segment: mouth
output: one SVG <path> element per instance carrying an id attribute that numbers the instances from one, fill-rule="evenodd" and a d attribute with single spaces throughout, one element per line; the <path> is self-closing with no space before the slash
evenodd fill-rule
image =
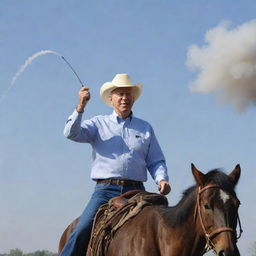
<path id="1" fill-rule="evenodd" d="M 120 106 L 125 107 L 131 105 L 128 103 L 121 103 Z"/>

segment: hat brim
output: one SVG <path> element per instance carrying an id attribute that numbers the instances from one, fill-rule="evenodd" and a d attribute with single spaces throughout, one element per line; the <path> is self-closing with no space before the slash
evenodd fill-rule
<path id="1" fill-rule="evenodd" d="M 107 82 L 103 84 L 100 90 L 100 94 L 101 98 L 105 104 L 111 107 L 112 107 L 111 101 L 109 96 L 110 96 L 112 91 L 118 88 L 133 88 L 134 96 L 134 100 L 136 101 L 139 97 L 142 91 L 142 84 L 140 83 L 138 83 L 134 85 L 114 85 L 114 84 L 110 82 Z"/>

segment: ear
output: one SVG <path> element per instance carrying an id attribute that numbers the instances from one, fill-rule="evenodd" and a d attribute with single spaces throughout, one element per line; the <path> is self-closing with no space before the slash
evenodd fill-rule
<path id="1" fill-rule="evenodd" d="M 237 184 L 240 177 L 241 171 L 240 165 L 238 163 L 235 168 L 233 170 L 229 175 L 230 179 L 231 177 L 232 179 L 235 187 L 236 185 Z"/>
<path id="2" fill-rule="evenodd" d="M 109 101 L 112 103 L 110 104 L 114 104 L 112 102 L 112 94 L 109 95 Z"/>
<path id="3" fill-rule="evenodd" d="M 196 168 L 192 162 L 191 165 L 192 173 L 197 184 L 197 185 L 202 186 L 204 186 L 205 182 L 205 175 Z"/>

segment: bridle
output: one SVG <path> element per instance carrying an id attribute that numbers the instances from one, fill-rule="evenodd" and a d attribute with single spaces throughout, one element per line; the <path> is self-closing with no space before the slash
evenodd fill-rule
<path id="1" fill-rule="evenodd" d="M 197 215 L 198 215 L 201 227 L 202 227 L 206 241 L 205 252 L 209 251 L 210 250 L 214 250 L 215 247 L 213 242 L 212 239 L 220 234 L 220 233 L 225 232 L 230 232 L 235 235 L 236 239 L 236 240 L 240 238 L 243 231 L 241 227 L 241 224 L 240 219 L 238 213 L 237 214 L 237 219 L 239 227 L 239 234 L 237 237 L 237 232 L 233 228 L 227 227 L 221 227 L 217 228 L 211 232 L 209 234 L 207 231 L 203 222 L 200 204 L 200 195 L 205 191 L 212 188 L 216 188 L 220 189 L 220 186 L 216 184 L 210 184 L 203 187 L 198 186 L 197 198 L 196 205 L 194 213 L 194 218 L 195 222 L 196 220 Z"/>

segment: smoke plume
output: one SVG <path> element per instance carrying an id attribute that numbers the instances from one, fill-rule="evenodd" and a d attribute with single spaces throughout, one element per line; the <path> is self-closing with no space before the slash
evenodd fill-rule
<path id="1" fill-rule="evenodd" d="M 191 91 L 206 94 L 213 94 L 217 96 L 221 103 L 231 104 L 239 111 L 243 111 L 248 107 L 252 105 L 256 105 L 256 20 L 253 20 L 234 28 L 230 28 L 230 24 L 224 23 L 208 31 L 205 36 L 206 45 L 200 47 L 196 45 L 189 46 L 186 64 L 193 71 L 198 72 L 197 78 L 190 86 Z"/>

